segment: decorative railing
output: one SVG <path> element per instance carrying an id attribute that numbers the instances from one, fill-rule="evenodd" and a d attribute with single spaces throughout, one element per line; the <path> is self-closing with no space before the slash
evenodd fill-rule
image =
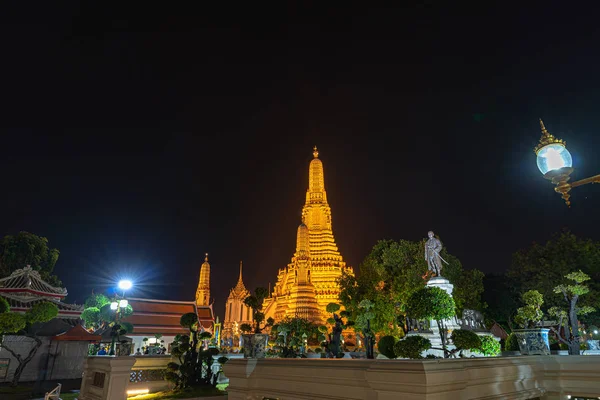
<path id="1" fill-rule="evenodd" d="M 141 369 L 139 370 L 132 370 L 130 374 L 130 382 L 135 383 L 155 381 L 159 381 L 164 380 L 165 374 L 167 370 L 165 369 Z"/>

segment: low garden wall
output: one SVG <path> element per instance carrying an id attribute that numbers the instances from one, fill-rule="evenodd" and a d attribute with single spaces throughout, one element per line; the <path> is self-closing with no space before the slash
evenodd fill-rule
<path id="1" fill-rule="evenodd" d="M 224 367 L 225 374 L 229 379 L 228 400 L 244 400 L 269 398 L 291 400 L 318 399 L 343 399 L 390 400 L 400 398 L 404 400 L 442 399 L 567 399 L 567 395 L 594 397 L 600 396 L 600 356 L 522 356 L 514 357 L 420 360 L 365 360 L 331 359 L 231 359 Z"/>

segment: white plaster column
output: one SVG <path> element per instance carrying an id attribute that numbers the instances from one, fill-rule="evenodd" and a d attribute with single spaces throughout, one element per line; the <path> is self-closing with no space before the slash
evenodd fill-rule
<path id="1" fill-rule="evenodd" d="M 113 356 L 88 356 L 85 361 L 79 400 L 126 400 L 127 396 L 126 392 L 128 387 L 132 368 L 136 361 L 136 357 L 126 356 L 119 357 Z"/>

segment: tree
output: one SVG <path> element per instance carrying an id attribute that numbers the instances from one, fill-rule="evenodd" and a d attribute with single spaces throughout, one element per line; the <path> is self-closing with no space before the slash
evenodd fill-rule
<path id="1" fill-rule="evenodd" d="M 53 286 L 61 286 L 62 284 L 58 278 L 53 273 L 54 268 L 58 259 L 60 252 L 56 249 L 52 249 L 48 247 L 48 239 L 28 232 L 20 232 L 16 235 L 8 235 L 0 240 L 0 277 L 6 277 L 16 270 L 21 269 L 29 265 L 35 270 L 39 272 L 42 279 Z"/>
<path id="2" fill-rule="evenodd" d="M 592 312 L 596 309 L 590 306 L 578 306 L 578 301 L 581 296 L 589 293 L 589 287 L 582 283 L 591 280 L 588 275 L 579 270 L 568 274 L 564 277 L 574 283 L 560 284 L 554 288 L 554 293 L 561 294 L 566 306 L 562 308 L 557 306 L 550 308 L 549 314 L 559 318 L 559 330 L 552 328 L 561 342 L 567 344 L 570 355 L 580 355 L 580 338 L 579 331 L 578 316 L 587 314 Z M 564 334 L 561 334 L 561 330 L 565 316 L 567 321 Z"/>
<path id="3" fill-rule="evenodd" d="M 6 300 L 2 299 L 4 301 L 0 307 L 6 311 L 0 314 L 0 338 L 4 335 L 9 334 L 24 336 L 33 340 L 34 344 L 25 357 L 11 349 L 5 342 L 1 344 L 17 361 L 18 365 L 15 371 L 11 385 L 16 387 L 19 382 L 22 373 L 27 365 L 33 358 L 42 344 L 41 339 L 36 335 L 42 323 L 48 322 L 58 315 L 58 309 L 55 304 L 48 302 L 40 302 L 35 304 L 24 314 L 20 314 L 8 311 Z"/>
<path id="4" fill-rule="evenodd" d="M 529 248 L 516 252 L 513 256 L 512 262 L 507 274 L 511 285 L 514 289 L 513 296 L 531 290 L 537 290 L 541 293 L 549 308 L 556 306 L 561 307 L 564 300 L 554 294 L 556 283 L 562 281 L 564 276 L 574 271 L 581 271 L 590 276 L 589 289 L 589 295 L 582 301 L 582 305 L 600 308 L 600 243 L 587 239 L 579 238 L 567 230 L 554 234 L 545 244 L 533 243 Z"/>
<path id="5" fill-rule="evenodd" d="M 514 329 L 512 319 L 514 311 L 518 306 L 518 295 L 512 286 L 510 281 L 506 275 L 502 274 L 489 274 L 484 277 L 483 282 L 484 286 L 483 299 L 488 306 L 484 311 L 486 319 L 496 322 L 505 328 Z"/>
<path id="6" fill-rule="evenodd" d="M 397 242 L 392 240 L 381 240 L 376 244 L 360 266 L 358 277 L 346 274 L 340 278 L 340 302 L 350 314 L 350 320 L 356 321 L 361 312 L 358 305 L 362 300 L 370 300 L 374 305 L 372 310 L 374 317 L 371 321 L 371 327 L 375 333 L 386 335 L 402 336 L 403 332 L 400 326 L 404 326 L 404 318 L 397 319 L 399 315 L 405 315 L 408 300 L 413 293 L 425 287 L 426 282 L 424 278 L 427 271 L 427 264 L 423 256 L 424 243 L 401 240 Z M 442 257 L 450 263 L 444 269 L 443 273 L 454 285 L 454 296 L 459 313 L 464 308 L 483 309 L 485 305 L 480 299 L 483 291 L 482 272 L 475 270 L 464 270 L 459 260 L 442 249 Z"/>
<path id="7" fill-rule="evenodd" d="M 111 300 L 103 294 L 93 294 L 84 301 L 84 310 L 81 315 L 86 328 L 95 330 L 112 327 L 116 324 L 116 311 L 110 308 Z M 124 308 L 119 310 L 120 316 L 122 318 L 129 316 L 133 313 L 133 307 L 129 304 Z M 124 328 L 125 332 L 120 334 L 128 333 L 132 331 L 131 324 L 121 322 L 120 326 Z"/>
<path id="8" fill-rule="evenodd" d="M 437 287 L 424 287 L 411 295 L 408 301 L 406 311 L 411 318 L 418 319 L 431 319 L 435 320 L 437 324 L 442 345 L 442 349 L 444 352 L 444 357 L 448 358 L 450 354 L 447 349 L 447 329 L 445 320 L 452 318 L 455 314 L 455 304 L 453 298 L 445 291 Z"/>
<path id="9" fill-rule="evenodd" d="M 264 320 L 265 316 L 262 312 L 263 304 L 268 295 L 268 290 L 263 287 L 257 287 L 255 291 L 254 295 L 250 295 L 244 299 L 244 304 L 249 307 L 253 310 L 254 334 L 260 334 L 263 329 L 274 324 L 274 320 L 270 317 L 265 324 L 261 326 L 261 324 Z"/>
<path id="10" fill-rule="evenodd" d="M 542 320 L 543 314 L 541 307 L 544 303 L 542 294 L 536 290 L 529 290 L 522 295 L 522 300 L 525 305 L 517 309 L 517 313 L 514 319 L 517 324 L 524 328 L 532 329 Z"/>

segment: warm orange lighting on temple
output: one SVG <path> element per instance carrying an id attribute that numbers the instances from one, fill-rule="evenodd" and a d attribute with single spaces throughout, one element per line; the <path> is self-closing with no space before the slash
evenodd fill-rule
<path id="1" fill-rule="evenodd" d="M 324 180 L 323 164 L 319 158 L 319 152 L 315 146 L 313 153 L 314 157 L 309 166 L 309 184 L 302 213 L 302 222 L 298 228 L 297 235 L 296 251 L 287 267 L 279 270 L 277 281 L 271 297 L 264 301 L 264 311 L 267 318 L 272 316 L 277 322 L 286 317 L 303 317 L 318 323 L 323 323 L 330 316 L 326 311 L 326 306 L 332 302 L 337 303 L 340 290 L 337 281 L 344 270 L 353 274 L 353 269 L 346 265 L 336 245 L 332 229 L 331 210 L 328 204 Z"/>

